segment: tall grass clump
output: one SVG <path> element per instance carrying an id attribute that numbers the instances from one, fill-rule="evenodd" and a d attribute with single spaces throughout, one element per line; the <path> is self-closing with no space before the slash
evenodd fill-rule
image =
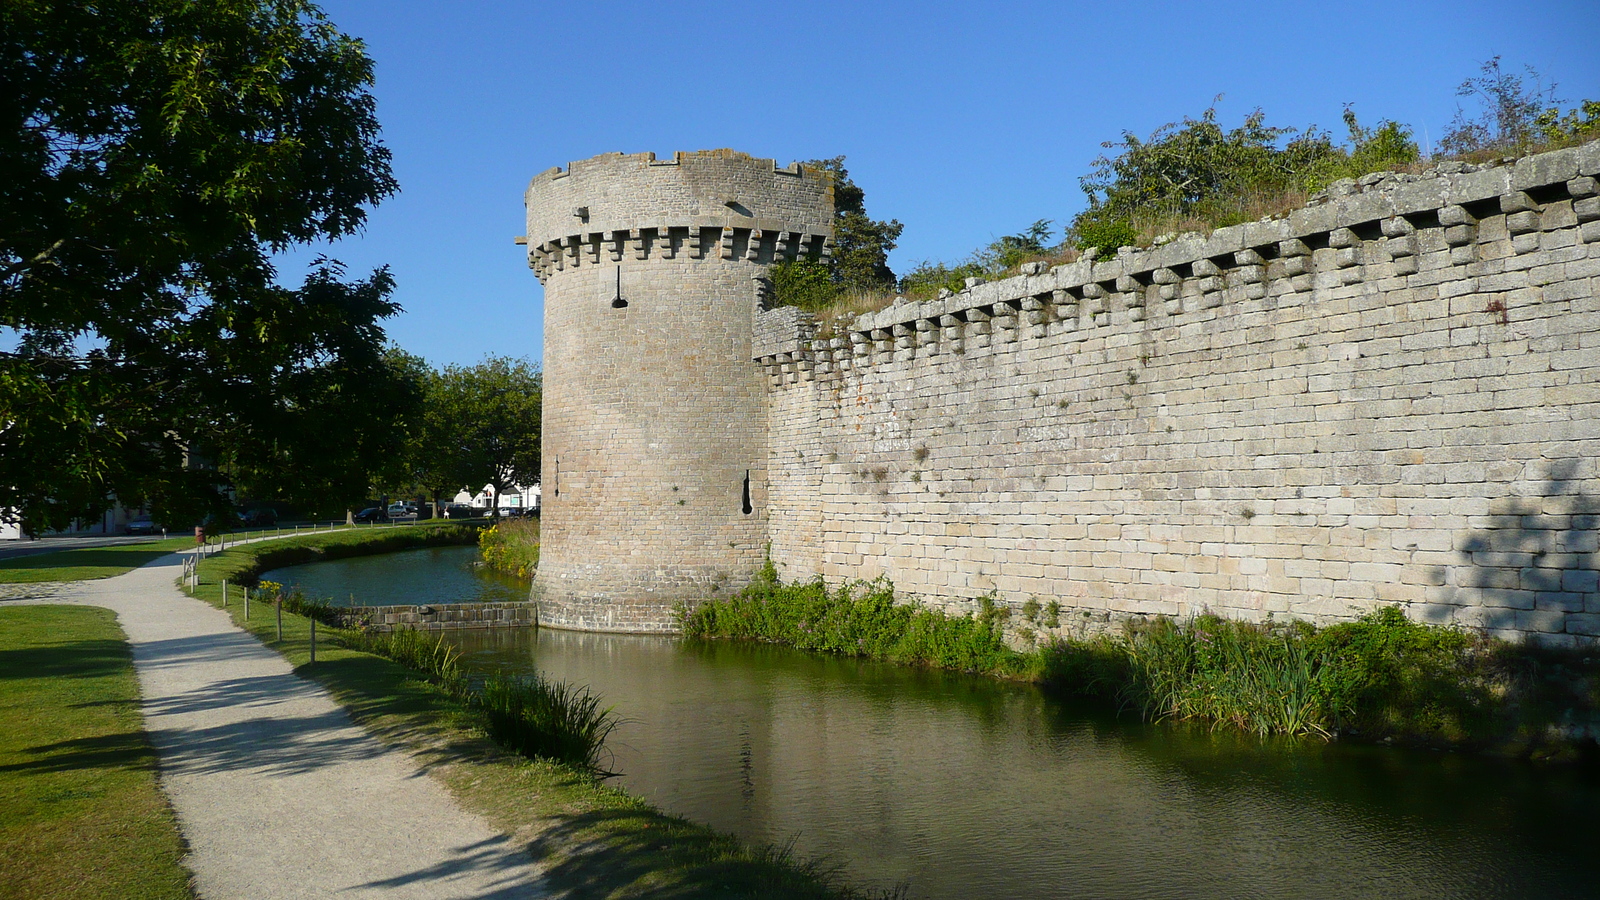
<path id="1" fill-rule="evenodd" d="M 511 575 L 524 578 L 531 577 L 537 568 L 540 543 L 540 527 L 538 519 L 525 518 L 503 520 L 480 532 L 478 536 L 478 543 L 483 561 L 488 568 Z"/>
<path id="2" fill-rule="evenodd" d="M 385 657 L 426 676 L 430 679 L 458 693 L 464 692 L 466 683 L 460 660 L 460 651 L 437 635 L 431 635 L 413 628 L 402 628 L 388 632 L 354 631 L 345 633 L 341 641 L 349 648 Z"/>
<path id="3" fill-rule="evenodd" d="M 956 616 L 896 602 L 893 586 L 885 579 L 848 584 L 831 591 L 820 579 L 802 584 L 783 584 L 779 579 L 770 560 L 746 588 L 730 598 L 707 601 L 695 608 L 679 607 L 678 624 L 688 637 L 753 639 L 790 645 L 801 649 L 1012 677 L 1030 676 L 1038 669 L 1038 654 L 1024 654 L 1011 649 L 1004 640 L 1004 608 L 987 601 L 978 615 Z"/>
<path id="4" fill-rule="evenodd" d="M 1262 735 L 1277 734 L 1333 736 L 1345 717 L 1347 699 L 1334 691 L 1336 659 L 1325 647 L 1307 637 L 1314 632 L 1295 626 L 1234 622 L 1214 616 L 1202 616 L 1183 624 L 1164 618 L 1130 632 L 1125 642 L 1129 679 L 1125 687 L 1150 719 L 1200 720 L 1227 724 Z"/>
<path id="5" fill-rule="evenodd" d="M 1488 640 L 1460 630 L 1411 622 L 1398 607 L 1384 607 L 1351 622 L 1319 627 L 1304 623 L 1245 623 L 1206 614 L 1187 621 L 1159 618 L 1130 626 L 1120 635 L 1050 643 L 1044 651 L 1044 682 L 1065 692 L 1112 699 L 1154 721 L 1177 720 L 1229 725 L 1259 734 L 1400 736 L 1423 742 L 1448 744 L 1482 740 L 1523 727 L 1528 715 L 1502 700 L 1560 693 L 1526 676 L 1538 651 Z"/>
<path id="6" fill-rule="evenodd" d="M 332 627 L 342 627 L 346 624 L 344 614 L 333 606 L 329 599 L 307 597 L 300 586 L 288 587 L 277 582 L 262 580 L 257 583 L 257 595 L 263 602 L 277 602 L 285 612 L 306 617 Z"/>
<path id="7" fill-rule="evenodd" d="M 483 709 L 489 722 L 489 733 L 501 744 L 526 756 L 557 759 L 601 775 L 609 775 L 600 762 L 606 739 L 620 722 L 613 709 L 602 705 L 601 699 L 588 688 L 546 679 L 538 675 L 502 675 L 491 676 L 472 696 L 472 702 Z"/>
<path id="8" fill-rule="evenodd" d="M 484 712 L 489 734 L 498 743 L 524 756 L 557 760 L 598 775 L 609 775 L 600 763 L 606 740 L 621 720 L 588 688 L 535 676 L 494 675 L 477 683 L 465 673 L 459 650 L 441 637 L 407 627 L 389 632 L 353 631 L 341 635 L 345 647 L 382 656 L 426 676 L 457 698 Z"/>

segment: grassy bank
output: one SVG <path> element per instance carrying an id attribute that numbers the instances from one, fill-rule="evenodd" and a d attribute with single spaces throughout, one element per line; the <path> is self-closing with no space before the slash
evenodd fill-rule
<path id="1" fill-rule="evenodd" d="M 285 656 L 301 674 L 322 684 L 370 731 L 412 753 L 468 807 L 528 847 L 555 895 L 575 898 L 679 897 L 747 897 L 844 898 L 878 896 L 844 887 L 827 867 L 793 858 L 779 849 L 749 847 L 729 836 L 661 812 L 640 799 L 606 785 L 586 767 L 519 755 L 492 739 L 497 728 L 486 708 L 466 701 L 449 686 L 451 663 L 422 639 L 411 650 L 413 669 L 387 657 L 340 644 L 320 625 L 316 664 L 309 663 L 310 620 L 285 613 L 283 641 L 277 642 L 272 609 L 255 603 L 246 622 L 236 593 L 227 608 L 235 620 Z M 240 581 L 283 563 L 285 549 L 270 543 L 234 548 L 203 561 L 197 597 L 221 606 L 220 578 Z M 381 531 L 298 538 L 306 544 L 293 552 L 352 555 L 379 544 L 360 544 L 362 537 L 382 541 Z M 318 544 L 339 538 L 341 549 Z"/>
<path id="2" fill-rule="evenodd" d="M 821 583 L 782 584 L 769 566 L 740 594 L 680 611 L 680 624 L 689 637 L 759 639 L 811 650 L 1037 681 L 1055 692 L 1097 698 L 1152 720 L 1198 722 L 1259 733 L 1333 738 L 1343 736 L 1544 757 L 1592 756 L 1600 729 L 1600 669 L 1592 656 L 1515 645 L 1448 628 L 1412 623 L 1396 608 L 1382 608 L 1354 622 L 1318 627 L 1303 623 L 1240 623 L 1205 615 L 1186 622 L 1155 618 L 1117 634 L 1083 640 L 1049 638 L 1024 651 L 1007 645 L 1006 631 L 1034 640 L 1034 627 L 1049 629 L 1060 610 L 1029 603 L 1014 624 L 1009 608 L 984 600 L 977 615 L 955 616 L 895 602 L 893 588 L 884 580 L 829 589 Z"/>
<path id="3" fill-rule="evenodd" d="M 131 654 L 112 611 L 87 607 L 35 606 L 0 608 L 0 746 L 0 897 L 39 899 L 52 898 L 190 898 L 189 873 L 181 866 L 184 848 L 173 813 L 157 786 L 155 756 L 143 731 Z"/>
<path id="4" fill-rule="evenodd" d="M 704 603 L 694 609 L 679 608 L 678 624 L 686 636 L 706 638 L 744 638 L 782 643 L 802 649 L 1016 678 L 1037 678 L 1043 673 L 1041 657 L 1035 653 L 1020 653 L 1008 647 L 1004 639 L 1005 609 L 989 602 L 977 616 L 953 616 L 895 602 L 894 589 L 885 579 L 829 590 L 820 580 L 801 584 L 782 584 L 770 560 L 746 588 L 732 597 Z"/>
<path id="5" fill-rule="evenodd" d="M 480 532 L 478 541 L 484 564 L 494 570 L 518 577 L 529 578 L 535 573 L 539 558 L 540 522 L 535 518 L 503 519 Z"/>
<path id="6" fill-rule="evenodd" d="M 0 583 L 27 583 L 77 581 L 107 578 L 122 574 L 169 553 L 196 545 L 191 536 L 135 544 L 104 547 L 90 547 L 55 551 L 0 560 Z"/>
<path id="7" fill-rule="evenodd" d="M 320 561 L 393 552 L 437 546 L 470 545 L 475 544 L 481 525 L 470 523 L 428 522 L 409 526 L 381 528 L 354 528 L 245 544 L 208 558 L 202 565 L 202 571 L 212 577 L 242 584 L 254 584 L 260 573 L 277 568 Z"/>

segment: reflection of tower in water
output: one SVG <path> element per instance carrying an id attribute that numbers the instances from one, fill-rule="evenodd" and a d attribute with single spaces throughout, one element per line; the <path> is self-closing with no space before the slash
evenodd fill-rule
<path id="1" fill-rule="evenodd" d="M 754 757 L 753 742 L 749 723 L 743 723 L 740 728 L 739 734 L 740 748 L 739 752 L 740 762 L 741 785 L 740 792 L 746 809 L 748 810 L 756 792 L 753 776 L 754 766 Z"/>

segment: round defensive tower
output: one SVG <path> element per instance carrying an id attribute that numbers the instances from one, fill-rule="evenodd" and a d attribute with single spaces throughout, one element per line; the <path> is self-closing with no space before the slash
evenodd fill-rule
<path id="1" fill-rule="evenodd" d="M 606 154 L 534 176 L 526 193 L 528 262 L 545 286 L 541 557 L 532 593 L 541 625 L 584 630 L 646 632 L 671 630 L 673 605 L 739 588 L 761 563 L 766 539 L 764 375 L 750 354 L 754 316 L 761 307 L 767 267 L 777 260 L 824 254 L 832 234 L 833 188 L 824 172 L 718 149 L 656 159 L 654 154 Z"/>

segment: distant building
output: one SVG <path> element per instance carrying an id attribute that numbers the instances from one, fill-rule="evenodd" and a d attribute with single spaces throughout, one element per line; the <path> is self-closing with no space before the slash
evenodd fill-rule
<path id="1" fill-rule="evenodd" d="M 462 490 L 454 497 L 452 503 L 459 506 L 469 506 L 475 509 L 486 510 L 496 506 L 503 511 L 517 511 L 527 508 L 539 509 L 541 500 L 541 487 L 537 484 L 529 486 L 511 485 L 496 498 L 494 487 L 488 484 L 475 494 Z"/>

